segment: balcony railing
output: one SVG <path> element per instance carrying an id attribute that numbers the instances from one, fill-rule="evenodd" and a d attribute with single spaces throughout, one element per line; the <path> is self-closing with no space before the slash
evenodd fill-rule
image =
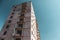
<path id="1" fill-rule="evenodd" d="M 20 38 L 23 36 L 19 34 L 14 34 L 13 32 L 13 37 Z"/>
<path id="2" fill-rule="evenodd" d="M 22 21 L 18 21 L 17 24 L 23 24 L 24 23 L 23 19 Z"/>

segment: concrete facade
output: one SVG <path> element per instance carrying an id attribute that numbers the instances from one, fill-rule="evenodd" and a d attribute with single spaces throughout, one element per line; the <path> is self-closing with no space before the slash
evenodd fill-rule
<path id="1" fill-rule="evenodd" d="M 3 28 L 2 29 L 0 33 L 0 40 L 40 40 L 40 35 L 39 37 L 40 34 L 38 30 L 38 28 L 36 18 L 34 12 L 33 7 L 31 2 L 27 2 L 14 6 L 13 7 L 11 11 L 9 16 L 6 21 Z"/>

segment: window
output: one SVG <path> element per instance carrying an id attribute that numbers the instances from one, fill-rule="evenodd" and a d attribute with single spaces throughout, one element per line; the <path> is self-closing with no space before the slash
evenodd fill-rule
<path id="1" fill-rule="evenodd" d="M 22 12 L 26 12 L 26 9 L 22 9 Z"/>
<path id="2" fill-rule="evenodd" d="M 13 16 L 10 16 L 10 18 L 13 18 Z"/>
<path id="3" fill-rule="evenodd" d="M 16 11 L 20 11 L 22 9 L 19 8 L 17 9 L 16 10 Z"/>
<path id="4" fill-rule="evenodd" d="M 24 14 L 21 14 L 21 16 L 24 16 Z"/>
<path id="5" fill-rule="evenodd" d="M 25 12 L 27 4 L 28 3 L 22 3 L 22 12 Z"/>
<path id="6" fill-rule="evenodd" d="M 10 27 L 10 25 L 8 25 L 7 24 L 6 29 Z"/>
<path id="7" fill-rule="evenodd" d="M 17 24 L 19 25 L 17 26 L 22 28 L 23 26 L 23 24 Z"/>
<path id="8" fill-rule="evenodd" d="M 16 8 L 15 6 L 14 8 Z"/>
<path id="9" fill-rule="evenodd" d="M 3 40 L 5 39 L 0 39 Z"/>
<path id="10" fill-rule="evenodd" d="M 21 38 L 17 38 L 14 40 L 21 40 Z"/>
<path id="11" fill-rule="evenodd" d="M 12 15 L 14 14 L 13 12 Z"/>
<path id="12" fill-rule="evenodd" d="M 33 34 L 33 30 L 31 33 Z"/>
<path id="13" fill-rule="evenodd" d="M 6 35 L 7 31 L 6 31 L 2 34 L 5 35 Z"/>
<path id="14" fill-rule="evenodd" d="M 11 20 L 9 20 L 8 23 L 11 23 Z"/>
<path id="15" fill-rule="evenodd" d="M 19 16 L 24 16 L 24 15 L 23 11 L 22 13 L 19 13 Z"/>
<path id="16" fill-rule="evenodd" d="M 15 11 L 16 7 L 14 7 L 13 11 Z"/>
<path id="17" fill-rule="evenodd" d="M 22 7 L 26 7 L 27 5 L 27 3 L 22 3 Z"/>
<path id="18" fill-rule="evenodd" d="M 12 10 L 15 11 L 15 9 Z"/>
<path id="19" fill-rule="evenodd" d="M 17 30 L 17 34 L 18 34 L 22 35 L 22 30 Z"/>
<path id="20" fill-rule="evenodd" d="M 23 18 L 20 18 L 20 21 L 23 21 Z"/>

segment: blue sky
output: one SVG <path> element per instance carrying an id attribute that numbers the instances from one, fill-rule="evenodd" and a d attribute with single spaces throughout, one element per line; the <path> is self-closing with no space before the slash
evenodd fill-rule
<path id="1" fill-rule="evenodd" d="M 40 32 L 41 40 L 60 40 L 60 0 L 32 0 L 33 5 L 35 13 L 37 19 Z M 19 0 L 0 0 L 0 31 L 3 26 L 9 14 L 12 7 L 12 5 L 14 5 L 19 4 L 23 2 L 30 1 L 28 0 L 23 0 L 25 1 Z"/>

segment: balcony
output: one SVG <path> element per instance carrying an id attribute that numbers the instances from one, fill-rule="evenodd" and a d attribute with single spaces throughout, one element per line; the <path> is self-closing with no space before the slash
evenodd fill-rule
<path id="1" fill-rule="evenodd" d="M 26 16 L 19 16 L 19 18 L 24 18 Z"/>
<path id="2" fill-rule="evenodd" d="M 26 9 L 22 9 L 21 13 L 26 13 L 28 11 Z"/>
<path id="3" fill-rule="evenodd" d="M 26 7 L 27 5 L 27 3 L 22 3 L 22 7 Z"/>
<path id="4" fill-rule="evenodd" d="M 17 24 L 23 24 L 24 23 L 23 19 L 22 21 L 18 21 Z"/>
<path id="5" fill-rule="evenodd" d="M 22 28 L 20 27 L 16 27 L 15 30 L 22 30 Z"/>
<path id="6" fill-rule="evenodd" d="M 17 22 L 17 24 L 15 24 L 15 30 L 22 30 L 23 26 L 23 22 Z"/>
<path id="7" fill-rule="evenodd" d="M 19 34 L 13 34 L 13 37 L 17 38 L 21 38 L 21 35 Z"/>

